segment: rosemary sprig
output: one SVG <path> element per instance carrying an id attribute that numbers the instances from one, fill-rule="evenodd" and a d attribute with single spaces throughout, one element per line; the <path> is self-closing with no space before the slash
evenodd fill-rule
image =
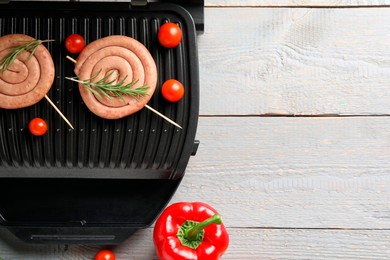
<path id="1" fill-rule="evenodd" d="M 9 68 L 13 63 L 19 54 L 20 55 L 23 51 L 27 51 L 31 53 L 28 59 L 29 59 L 33 56 L 39 45 L 45 42 L 50 42 L 55 40 L 34 40 L 30 41 L 17 41 L 25 44 L 11 48 L 11 52 L 9 53 L 0 60 L 0 71 L 3 73 L 9 69 Z"/>
<path id="2" fill-rule="evenodd" d="M 66 79 L 77 82 L 82 84 L 90 91 L 98 97 L 102 99 L 102 95 L 108 98 L 108 99 L 112 99 L 112 96 L 116 96 L 120 98 L 125 104 L 126 102 L 123 97 L 123 95 L 129 95 L 135 98 L 141 97 L 146 95 L 149 88 L 146 84 L 139 87 L 135 88 L 130 88 L 133 86 L 139 81 L 137 80 L 127 84 L 123 84 L 127 78 L 127 74 L 123 79 L 118 82 L 114 84 L 114 82 L 118 80 L 118 76 L 114 80 L 108 81 L 108 79 L 114 72 L 113 70 L 104 77 L 98 81 L 94 82 L 92 81 L 101 73 L 100 69 L 99 72 L 94 75 L 90 78 L 86 80 L 78 80 L 79 76 L 73 77 L 66 77 Z"/>

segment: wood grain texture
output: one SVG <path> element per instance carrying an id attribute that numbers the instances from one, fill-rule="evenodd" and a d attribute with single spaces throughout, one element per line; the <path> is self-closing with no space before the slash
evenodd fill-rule
<path id="1" fill-rule="evenodd" d="M 205 13 L 206 26 L 204 35 L 199 37 L 200 75 L 201 85 L 201 102 L 200 113 L 206 115 L 240 115 L 244 114 L 255 115 L 270 114 L 303 115 L 336 114 L 369 115 L 390 114 L 390 80 L 388 76 L 390 72 L 390 24 L 388 20 L 390 8 L 320 9 L 301 9 L 281 8 L 275 9 L 253 8 L 208 8 Z"/>
<path id="2" fill-rule="evenodd" d="M 304 6 L 308 7 L 312 6 L 316 7 L 321 6 L 329 7 L 340 6 L 381 6 L 390 5 L 390 0 L 205 0 L 205 5 L 208 6 L 222 7 L 229 6 L 242 6 L 265 7 L 279 7 L 284 6 L 293 7 L 300 6 L 300 7 Z"/>
<path id="3" fill-rule="evenodd" d="M 245 6 L 262 7 L 279 7 L 283 6 L 294 7 L 308 7 L 312 6 L 316 7 L 321 6 L 327 7 L 348 6 L 381 6 L 390 5 L 390 0 L 205 0 L 204 3 L 206 7 L 241 7 Z M 130 0 L 110 0 L 110 2 L 130 2 Z M 83 2 L 94 1 L 108 1 L 106 0 L 79 0 Z M 40 1 L 70 1 L 68 0 L 37 0 Z M 158 2 L 158 0 L 148 0 L 148 2 Z M 14 1 L 24 1 L 22 0 L 11 0 Z"/>
<path id="4" fill-rule="evenodd" d="M 232 237 L 231 246 L 223 259 L 316 259 L 387 259 L 389 254 L 388 247 L 389 231 L 351 231 L 347 232 L 330 230 L 326 231 L 312 230 L 267 230 L 245 229 L 233 229 L 229 230 Z"/>
<path id="5" fill-rule="evenodd" d="M 229 227 L 334 228 L 372 228 L 381 229 L 390 228 L 390 175 L 390 125 L 388 117 L 325 118 L 285 118 L 239 117 L 237 118 L 201 118 L 197 137 L 201 142 L 197 155 L 191 159 L 186 175 L 174 197 L 174 201 L 187 200 L 196 200 L 208 202 L 220 211 Z"/>
<path id="6" fill-rule="evenodd" d="M 345 259 L 387 259 L 389 254 L 388 242 L 390 238 L 390 230 L 290 230 L 230 228 L 229 232 L 231 241 L 228 250 L 222 259 Z M 8 237 L 12 245 L 3 243 L 1 253 L 5 260 L 49 260 L 54 259 L 91 260 L 100 247 L 89 246 L 43 245 L 26 245 L 12 239 L 6 231 L 0 230 L 0 237 Z M 118 246 L 110 247 L 115 253 L 118 260 L 150 260 L 157 259 L 154 251 L 154 247 L 151 241 L 153 229 L 149 228 L 137 232 L 131 239 Z"/>

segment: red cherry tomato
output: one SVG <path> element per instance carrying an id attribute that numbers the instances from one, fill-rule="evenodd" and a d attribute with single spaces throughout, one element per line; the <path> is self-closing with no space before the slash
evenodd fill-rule
<path id="1" fill-rule="evenodd" d="M 158 35 L 158 39 L 161 45 L 167 48 L 172 48 L 178 46 L 181 41 L 182 37 L 182 31 L 178 25 L 174 23 L 170 22 L 162 25 L 159 30 Z"/>
<path id="2" fill-rule="evenodd" d="M 169 101 L 173 102 L 177 102 L 178 101 L 183 97 L 184 93 L 184 86 L 178 81 L 174 79 L 170 79 L 166 81 L 165 81 L 163 85 L 161 90 L 163 97 Z"/>
<path id="3" fill-rule="evenodd" d="M 65 41 L 65 46 L 68 51 L 73 54 L 78 53 L 82 51 L 85 45 L 85 41 L 83 37 L 81 35 L 77 34 L 72 34 L 68 36 Z"/>
<path id="4" fill-rule="evenodd" d="M 35 118 L 31 120 L 29 124 L 29 130 L 33 135 L 37 136 L 41 136 L 45 134 L 47 132 L 48 128 L 47 123 L 41 118 Z"/>
<path id="5" fill-rule="evenodd" d="M 115 255 L 112 251 L 105 249 L 106 250 L 102 250 L 97 253 L 95 257 L 95 260 L 114 260 L 116 259 Z"/>

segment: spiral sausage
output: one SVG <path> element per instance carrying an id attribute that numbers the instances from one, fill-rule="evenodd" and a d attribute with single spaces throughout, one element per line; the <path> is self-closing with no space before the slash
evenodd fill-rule
<path id="1" fill-rule="evenodd" d="M 48 50 L 41 44 L 36 50 L 33 56 L 30 58 L 31 53 L 25 51 L 18 55 L 8 70 L 0 73 L 0 108 L 13 109 L 27 107 L 35 104 L 41 100 L 47 93 L 50 89 L 53 83 L 55 74 L 54 64 L 51 56 Z M 35 38 L 21 34 L 12 34 L 0 37 L 0 60 L 9 53 L 11 52 L 11 48 L 26 44 L 21 41 L 31 41 Z"/>
<path id="2" fill-rule="evenodd" d="M 78 57 L 74 70 L 80 80 L 87 80 L 96 75 L 99 75 L 93 81 L 98 81 L 109 74 L 113 72 L 112 79 L 120 80 L 125 79 L 124 85 L 136 81 L 138 82 L 131 88 L 136 88 L 143 85 L 148 85 L 147 95 L 135 98 L 128 95 L 124 95 L 125 102 L 118 97 L 113 96 L 109 99 L 105 97 L 97 97 L 82 84 L 79 84 L 80 93 L 85 104 L 93 113 L 103 118 L 110 119 L 116 119 L 124 117 L 134 113 L 142 109 L 151 98 L 155 90 L 157 81 L 157 68 L 152 56 L 143 44 L 130 37 L 117 35 L 115 36 L 109 36 L 95 41 L 86 46 Z"/>

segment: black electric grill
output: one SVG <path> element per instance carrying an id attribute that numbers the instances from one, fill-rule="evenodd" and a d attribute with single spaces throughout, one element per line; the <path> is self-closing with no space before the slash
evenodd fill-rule
<path id="1" fill-rule="evenodd" d="M 183 177 L 190 156 L 196 153 L 198 143 L 195 139 L 199 107 L 199 84 L 196 33 L 203 28 L 203 1 L 179 1 L 175 4 L 138 1 L 134 3 L 82 2 L 29 2 L 0 3 L 0 36 L 16 33 L 26 34 L 38 39 L 55 39 L 52 43 L 45 44 L 51 53 L 55 64 L 56 77 L 48 96 L 74 125 L 75 130 L 71 130 L 45 99 L 31 107 L 13 110 L 0 109 L 0 223 L 24 241 L 35 242 L 97 243 L 114 244 L 123 241 L 137 229 L 150 225 L 169 201 Z M 93 115 L 83 103 L 76 84 L 65 80 L 65 76 L 74 76 L 74 65 L 66 59 L 67 52 L 64 47 L 64 39 L 73 32 L 83 35 L 87 43 L 109 35 L 125 35 L 135 38 L 147 47 L 155 60 L 158 71 L 157 90 L 148 104 L 181 125 L 184 129 L 179 129 L 145 108 L 135 114 L 119 120 L 106 120 Z M 167 50 L 158 44 L 157 35 L 160 25 L 168 21 L 178 22 L 183 31 L 183 40 L 177 48 Z M 166 102 L 160 95 L 161 84 L 171 77 L 182 82 L 185 87 L 185 97 L 177 103 Z M 28 122 L 35 117 L 42 117 L 48 122 L 49 132 L 41 137 L 33 137 L 28 130 Z"/>

